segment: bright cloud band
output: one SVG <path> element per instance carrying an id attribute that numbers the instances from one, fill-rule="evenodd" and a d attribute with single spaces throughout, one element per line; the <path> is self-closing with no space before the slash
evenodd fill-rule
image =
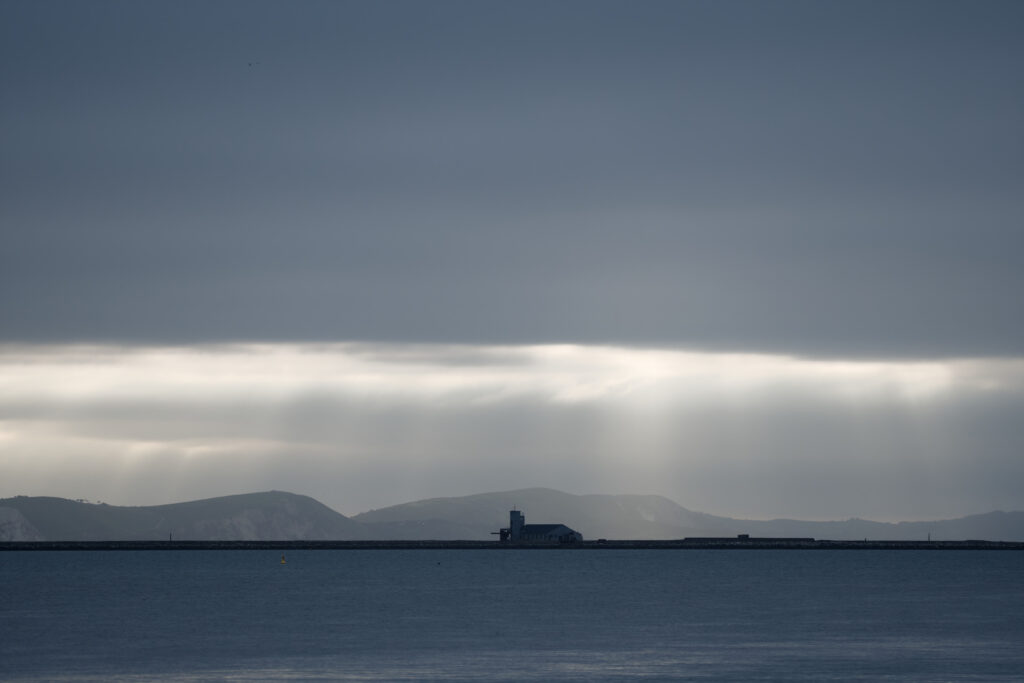
<path id="1" fill-rule="evenodd" d="M 0 347 L 0 496 L 27 493 L 110 499 L 122 503 L 178 499 L 183 491 L 219 494 L 273 488 L 309 493 L 346 512 L 424 497 L 542 485 L 578 492 L 658 492 L 698 509 L 751 515 L 836 516 L 889 506 L 891 516 L 943 516 L 1024 504 L 1012 482 L 1022 479 L 1020 415 L 1024 409 L 1024 359 L 841 361 L 765 355 L 568 345 L 509 346 L 346 344 L 265 344 L 176 347 L 60 346 Z"/>

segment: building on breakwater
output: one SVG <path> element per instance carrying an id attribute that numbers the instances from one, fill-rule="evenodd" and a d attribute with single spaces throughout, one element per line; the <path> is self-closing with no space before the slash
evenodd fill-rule
<path id="1" fill-rule="evenodd" d="M 500 542 L 509 543 L 541 543 L 546 544 L 563 543 L 576 543 L 584 541 L 582 534 L 570 528 L 564 524 L 525 524 L 525 516 L 521 511 L 513 510 L 509 512 L 510 518 L 508 527 L 492 533 L 499 535 Z"/>

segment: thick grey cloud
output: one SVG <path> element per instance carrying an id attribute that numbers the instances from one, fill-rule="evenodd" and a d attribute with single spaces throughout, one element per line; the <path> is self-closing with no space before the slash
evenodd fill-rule
<path id="1" fill-rule="evenodd" d="M 540 485 L 578 492 L 658 492 L 707 512 L 772 516 L 923 518 L 1021 506 L 1020 358 L 1024 357 L 1024 137 L 1024 7 L 1018 2 L 525 2 L 174 2 L 25 2 L 0 3 L 0 342 L 0 407 L 0 494 L 38 493 L 146 504 L 273 487 L 311 494 L 347 513 L 421 497 Z M 221 346 L 264 341 L 323 345 Z"/>
<path id="2" fill-rule="evenodd" d="M 223 339 L 625 343 L 841 356 L 1019 356 L 1024 350 L 1024 246 L 1022 9 L 1019 3 L 382 3 L 8 3 L 0 7 L 0 182 L 0 306 L 3 338 L 21 341 L 203 342 Z"/>

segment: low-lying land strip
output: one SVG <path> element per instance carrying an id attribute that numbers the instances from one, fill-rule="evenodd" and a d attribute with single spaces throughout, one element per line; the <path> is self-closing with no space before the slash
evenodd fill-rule
<path id="1" fill-rule="evenodd" d="M 1007 542 L 976 540 L 950 541 L 838 541 L 807 539 L 734 539 L 717 539 L 645 540 L 601 540 L 567 544 L 513 543 L 490 541 L 331 541 L 325 540 L 257 541 L 72 541 L 0 542 L 0 551 L 121 550 L 300 550 L 446 549 L 497 550 L 530 549 L 566 550 L 665 549 L 790 549 L 803 550 L 832 549 L 853 550 L 857 549 L 886 550 L 1024 550 L 1024 542 Z"/>

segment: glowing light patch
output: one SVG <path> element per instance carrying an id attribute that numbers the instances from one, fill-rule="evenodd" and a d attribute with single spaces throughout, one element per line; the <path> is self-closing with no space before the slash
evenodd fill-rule
<path id="1" fill-rule="evenodd" d="M 57 347 L 0 349 L 0 400 L 13 401 L 30 397 L 53 402 L 53 406 L 98 398 L 155 401 L 193 396 L 205 400 L 233 397 L 276 400 L 315 390 L 357 396 L 429 398 L 464 395 L 475 401 L 498 401 L 524 395 L 543 396 L 552 401 L 563 402 L 726 396 L 800 389 L 853 399 L 881 396 L 918 401 L 952 391 L 966 381 L 992 392 L 1016 381 L 1022 373 L 1020 360 L 962 360 L 918 362 L 834 361 L 763 355 L 699 353 L 684 351 L 560 345 L 509 347 L 413 346 L 349 344 L 321 345 L 237 345 L 173 348 Z"/>
<path id="2" fill-rule="evenodd" d="M 1019 429 L 1005 416 L 1024 401 L 1024 359 L 978 359 L 911 361 L 858 361 L 579 345 L 494 346 L 338 344 L 227 345 L 187 347 L 0 347 L 0 495 L 37 494 L 98 498 L 129 505 L 280 487 L 310 494 L 349 513 L 390 502 L 541 485 L 573 491 L 658 492 L 706 511 L 746 510 L 750 514 L 801 514 L 794 502 L 806 496 L 816 515 L 864 514 L 864 492 L 889 487 L 904 501 L 909 490 L 919 490 L 915 511 L 926 503 L 942 510 L 952 502 L 940 489 L 967 490 L 965 472 L 978 471 L 975 496 L 985 496 L 991 481 L 1013 481 L 1019 457 Z M 996 436 L 986 419 L 1013 428 Z M 935 479 L 929 487 L 921 487 L 923 473 Z M 984 456 L 989 468 L 970 468 Z"/>

